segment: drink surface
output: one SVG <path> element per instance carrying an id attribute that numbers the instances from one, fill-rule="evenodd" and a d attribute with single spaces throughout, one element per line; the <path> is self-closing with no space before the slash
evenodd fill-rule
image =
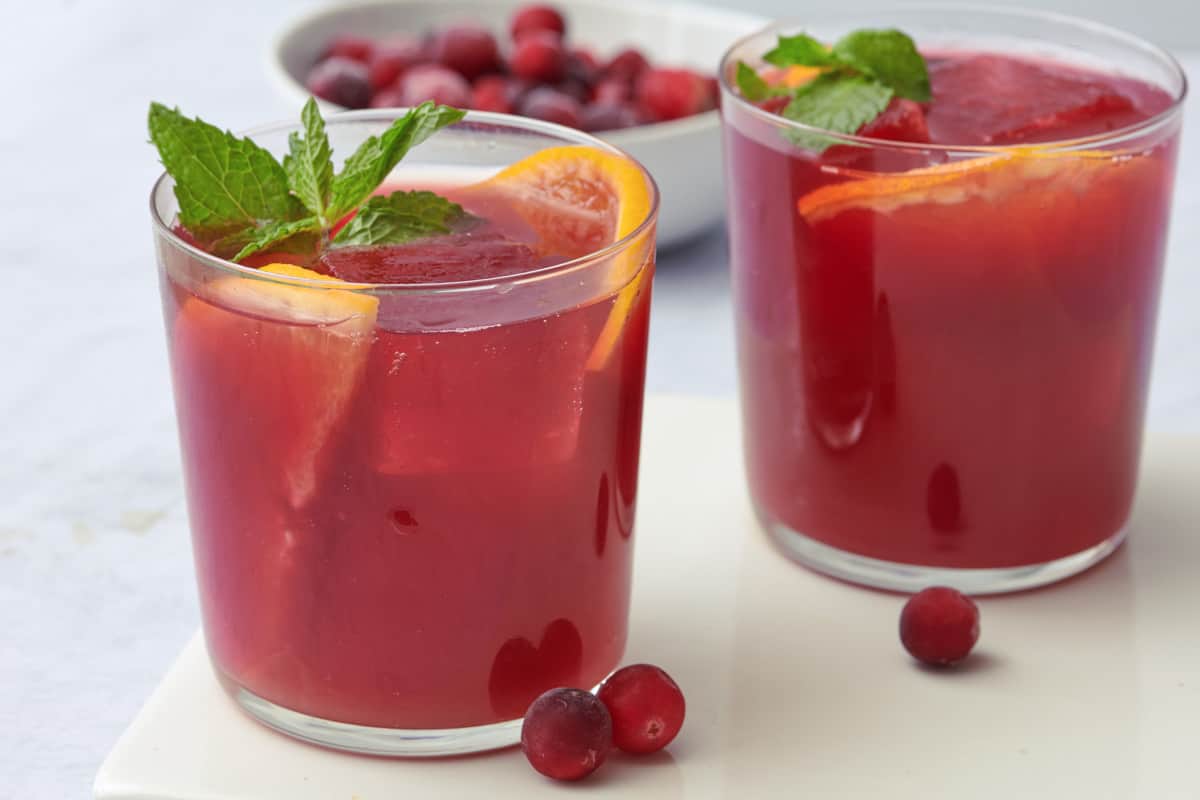
<path id="1" fill-rule="evenodd" d="M 963 568 L 1008 567 L 1047 562 L 1085 550 L 1116 534 L 1127 521 L 1134 488 L 1176 146 L 1174 127 L 1106 151 L 1041 156 L 1025 152 L 958 160 L 937 149 L 833 146 L 818 155 L 794 146 L 773 126 L 735 106 L 725 111 L 731 239 L 748 471 L 754 499 L 763 520 L 850 552 L 893 562 Z M 1144 83 L 1066 65 L 980 52 L 927 53 L 933 93 L 930 105 L 896 101 L 865 133 L 894 140 L 966 145 L 1019 145 L 1099 134 L 1148 119 L 1171 105 L 1168 93 Z"/>
<path id="2" fill-rule="evenodd" d="M 535 695 L 556 685 L 592 686 L 616 665 L 624 648 L 650 283 L 644 280 L 607 358 L 589 361 L 616 301 L 611 295 L 551 312 L 516 308 L 498 325 L 456 325 L 452 305 L 425 312 L 402 294 L 359 295 L 335 290 L 310 301 L 307 289 L 246 288 L 255 281 L 227 277 L 207 284 L 177 279 L 190 265 L 167 262 L 164 295 L 201 599 L 210 651 L 224 680 L 292 710 L 340 722 L 395 728 L 465 728 L 519 717 Z M 404 245 L 329 251 L 313 268 L 350 281 L 425 283 L 496 278 L 557 262 L 557 254 L 535 251 L 530 231 L 497 199 L 464 196 L 449 184 L 438 189 L 484 220 L 464 230 Z"/>

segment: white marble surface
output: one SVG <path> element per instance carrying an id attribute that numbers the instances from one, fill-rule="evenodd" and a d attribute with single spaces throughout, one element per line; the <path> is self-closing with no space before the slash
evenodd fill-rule
<path id="1" fill-rule="evenodd" d="M 236 128 L 295 114 L 274 92 L 261 65 L 264 36 L 299 5 L 279 0 L 259 3 L 54 0 L 6 8 L 7 35 L 0 54 L 4 124 L 0 126 L 0 175 L 10 190 L 0 214 L 0 263 L 6 307 L 0 325 L 0 632 L 0 798 L 84 798 L 101 759 L 197 624 L 147 212 L 148 189 L 158 170 L 143 127 L 148 101 L 161 99 Z M 735 391 L 724 239 L 720 234 L 662 258 L 656 292 L 649 381 L 650 390 L 725 396 Z M 1200 295 L 1200 107 L 1192 103 L 1180 170 L 1150 412 L 1151 427 L 1200 432 L 1200 316 L 1193 311 Z M 1200 50 L 1184 63 L 1200 75 Z"/>

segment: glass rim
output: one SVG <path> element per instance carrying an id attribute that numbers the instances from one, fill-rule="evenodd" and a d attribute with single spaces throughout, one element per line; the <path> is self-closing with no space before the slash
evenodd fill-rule
<path id="1" fill-rule="evenodd" d="M 540 133 L 564 143 L 587 145 L 626 158 L 634 164 L 647 182 L 651 202 L 645 217 L 632 231 L 604 247 L 577 257 L 534 269 L 507 275 L 455 281 L 378 283 L 343 281 L 332 277 L 310 278 L 270 273 L 213 255 L 180 237 L 159 212 L 156 199 L 172 176 L 164 170 L 152 185 L 149 202 L 153 226 L 156 233 L 207 266 L 247 278 L 307 288 L 367 292 L 400 292 L 423 295 L 487 291 L 502 287 L 535 282 L 578 271 L 616 256 L 642 238 L 657 219 L 661 197 L 656 181 L 644 165 L 624 150 L 588 133 L 557 124 L 509 114 L 468 110 L 465 117 L 451 128 L 474 122 L 525 132 Z M 330 127 L 340 122 L 391 121 L 410 111 L 409 107 L 342 111 L 325 115 L 326 126 Z M 301 123 L 293 121 L 277 121 L 241 130 L 237 135 L 248 137 L 301 129 Z"/>
<path id="2" fill-rule="evenodd" d="M 1165 124 L 1179 114 L 1189 89 L 1187 76 L 1178 60 L 1165 48 L 1120 28 L 1075 15 L 1020 7 L 1008 7 L 990 3 L 920 2 L 891 7 L 886 13 L 953 11 L 1035 21 L 1055 22 L 1114 39 L 1147 52 L 1162 61 L 1179 81 L 1179 87 L 1168 107 L 1146 119 L 1110 131 L 1079 137 L 1041 142 L 998 145 L 977 145 L 907 142 L 836 132 L 794 121 L 763 109 L 743 97 L 731 83 L 731 68 L 736 53 L 756 38 L 778 31 L 806 28 L 806 23 L 795 20 L 778 20 L 733 42 L 721 57 L 718 78 L 724 101 L 729 98 L 742 111 L 768 124 L 827 137 L 840 144 L 913 151 L 991 155 L 1011 152 L 1015 149 L 1047 151 L 1074 150 L 1096 145 L 1112 143 L 1153 130 Z M 852 16 L 848 13 L 814 15 L 807 24 L 817 21 L 831 21 Z"/>

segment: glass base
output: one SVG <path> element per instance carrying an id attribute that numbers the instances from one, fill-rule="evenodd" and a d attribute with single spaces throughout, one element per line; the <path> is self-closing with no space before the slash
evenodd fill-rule
<path id="1" fill-rule="evenodd" d="M 259 722 L 287 735 L 320 746 L 361 754 L 380 756 L 418 756 L 423 757 L 460 755 L 509 747 L 519 743 L 522 720 L 518 719 L 472 727 L 449 729 L 397 729 L 363 726 L 325 720 L 288 709 L 266 700 L 241 687 L 231 686 L 229 693 L 238 705 Z"/>
<path id="2" fill-rule="evenodd" d="M 845 551 L 820 542 L 782 524 L 760 517 L 761 522 L 777 545 L 792 559 L 814 570 L 850 582 L 876 588 L 907 593 L 913 593 L 932 585 L 950 586 L 969 595 L 998 594 L 1025 590 L 1057 582 L 1084 571 L 1102 561 L 1119 547 L 1126 537 L 1127 529 L 1123 528 L 1104 541 L 1079 553 L 1044 563 L 1012 567 L 977 569 L 932 567 L 880 560 Z"/>

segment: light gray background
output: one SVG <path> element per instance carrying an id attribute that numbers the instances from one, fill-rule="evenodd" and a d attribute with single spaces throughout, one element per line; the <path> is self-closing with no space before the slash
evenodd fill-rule
<path id="1" fill-rule="evenodd" d="M 5 34 L 0 50 L 0 180 L 7 191 L 0 205 L 0 647 L 0 800 L 54 800 L 87 797 L 90 780 L 103 755 L 198 623 L 147 211 L 147 192 L 159 169 L 145 136 L 145 112 L 150 99 L 165 100 L 236 129 L 295 113 L 263 73 L 265 36 L 306 5 L 276 0 L 123 0 L 4 0 Z M 648 383 L 650 390 L 727 396 L 735 391 L 725 238 L 719 233 L 662 258 L 656 286 Z M 1150 416 L 1151 426 L 1176 430 L 1200 430 L 1200 316 L 1195 312 L 1200 296 L 1200 116 L 1192 103 L 1180 168 Z M 1084 3 L 1055 4 L 1106 18 L 1188 50 L 1187 65 L 1200 73 L 1200 28 L 1197 6 L 1159 1 Z M 749 7 L 795 17 L 804 5 L 760 0 Z"/>

